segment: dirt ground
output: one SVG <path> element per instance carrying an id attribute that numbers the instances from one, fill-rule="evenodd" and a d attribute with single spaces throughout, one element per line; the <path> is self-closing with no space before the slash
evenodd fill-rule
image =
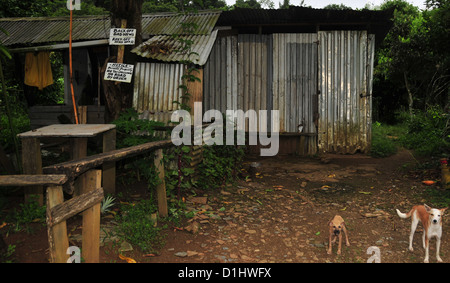
<path id="1" fill-rule="evenodd" d="M 281 156 L 268 158 L 254 157 L 247 158 L 244 168 L 249 168 L 252 162 L 259 164 L 252 177 L 238 181 L 235 185 L 215 190 L 197 191 L 195 196 L 186 195 L 187 208 L 196 211 L 196 216 L 176 227 L 172 226 L 163 231 L 166 236 L 166 243 L 156 255 L 145 255 L 136 249 L 122 254 L 139 262 L 172 263 L 213 263 L 222 262 L 245 263 L 318 263 L 331 262 L 362 263 L 379 254 L 380 262 L 405 263 L 423 262 L 422 231 L 420 224 L 415 234 L 412 252 L 408 250 L 408 240 L 410 228 L 410 219 L 400 219 L 395 212 L 395 207 L 406 213 L 413 205 L 425 203 L 431 206 L 436 206 L 428 192 L 440 190 L 439 185 L 426 186 L 420 182 L 425 179 L 439 180 L 438 170 L 412 170 L 417 162 L 408 151 L 403 150 L 392 157 L 378 159 L 361 154 L 351 155 L 326 155 L 319 158 L 306 158 L 295 156 Z M 46 228 L 39 224 L 31 236 L 23 232 L 4 236 L 6 243 L 16 245 L 14 262 L 48 262 Z M 336 255 L 337 247 L 335 243 L 331 256 L 327 254 L 328 240 L 328 221 L 337 213 L 345 219 L 349 236 L 350 246 L 343 245 L 341 255 Z M 118 257 L 117 245 L 107 245 L 101 248 L 101 262 L 125 262 Z M 449 230 L 449 221 L 444 218 L 441 257 L 444 262 L 450 262 L 450 242 L 446 236 Z M 130 195 L 139 196 L 146 184 L 124 187 Z M 81 233 L 79 220 L 68 221 L 68 231 L 72 234 Z M 430 243 L 430 262 L 436 262 L 435 239 Z M 101 223 L 109 221 L 103 218 Z"/>

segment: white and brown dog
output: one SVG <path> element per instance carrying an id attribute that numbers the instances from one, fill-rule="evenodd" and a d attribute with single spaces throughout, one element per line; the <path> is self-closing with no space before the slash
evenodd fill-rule
<path id="1" fill-rule="evenodd" d="M 396 209 L 398 215 L 402 218 L 412 217 L 411 231 L 409 239 L 409 250 L 413 251 L 412 243 L 414 234 L 419 220 L 422 224 L 424 229 L 423 236 L 423 246 L 425 250 L 425 257 L 424 262 L 427 263 L 429 262 L 429 239 L 432 237 L 436 237 L 436 257 L 438 262 L 443 262 L 439 255 L 441 238 L 442 234 L 442 218 L 444 211 L 448 208 L 439 209 L 431 208 L 425 204 L 423 205 L 418 205 L 413 207 L 407 214 L 403 213 Z"/>

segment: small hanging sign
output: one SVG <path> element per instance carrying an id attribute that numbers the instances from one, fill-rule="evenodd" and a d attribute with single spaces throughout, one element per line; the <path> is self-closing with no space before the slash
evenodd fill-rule
<path id="1" fill-rule="evenodd" d="M 107 66 L 105 73 L 104 80 L 108 80 L 113 81 L 130 83 L 132 79 L 134 67 L 134 65 L 118 63 L 108 63 Z"/>
<path id="2" fill-rule="evenodd" d="M 127 28 L 113 28 L 110 31 L 109 45 L 133 45 L 135 44 L 136 30 L 137 29 Z"/>

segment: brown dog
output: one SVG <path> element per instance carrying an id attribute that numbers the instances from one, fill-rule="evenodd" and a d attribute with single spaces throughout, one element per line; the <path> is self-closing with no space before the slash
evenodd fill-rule
<path id="1" fill-rule="evenodd" d="M 339 238 L 337 255 L 341 254 L 342 230 L 345 234 L 346 240 L 346 245 L 350 247 L 350 244 L 348 238 L 348 234 L 346 229 L 344 220 L 341 216 L 337 215 L 334 218 L 329 221 L 329 247 L 327 253 L 331 255 L 332 249 L 332 243 L 334 243 L 335 242 L 337 237 Z M 334 238 L 332 241 L 332 236 L 334 236 Z"/>

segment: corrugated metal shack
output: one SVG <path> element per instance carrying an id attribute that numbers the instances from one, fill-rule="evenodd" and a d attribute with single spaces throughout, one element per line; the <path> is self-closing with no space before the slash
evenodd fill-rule
<path id="1" fill-rule="evenodd" d="M 204 69 L 204 90 L 203 94 L 204 110 L 215 109 L 223 111 L 228 109 L 280 110 L 280 153 L 314 154 L 320 152 L 354 153 L 358 151 L 366 152 L 370 149 L 371 133 L 372 80 L 375 39 L 382 40 L 390 27 L 390 11 L 385 12 L 342 10 L 323 10 L 295 7 L 284 10 L 262 10 L 240 9 L 222 13 L 217 23 L 221 30 Z"/>

